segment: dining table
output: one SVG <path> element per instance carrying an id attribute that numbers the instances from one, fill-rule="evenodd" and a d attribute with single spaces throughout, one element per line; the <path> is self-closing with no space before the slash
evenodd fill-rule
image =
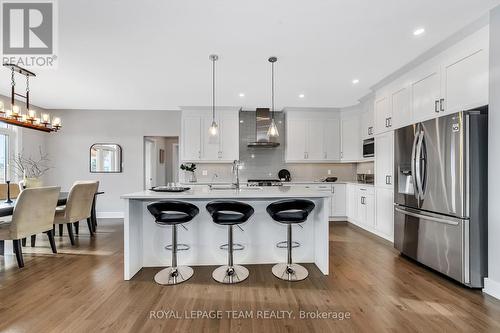
<path id="1" fill-rule="evenodd" d="M 1 221 L 1 217 L 10 216 L 13 214 L 14 209 L 16 201 L 14 198 L 12 202 L 2 201 L 0 203 L 0 223 Z M 104 194 L 104 192 L 100 191 L 95 194 L 92 204 L 91 213 L 91 220 L 94 233 L 97 227 L 96 206 L 96 197 L 99 195 Z M 69 192 L 60 192 L 58 199 L 57 206 L 65 206 L 68 198 Z M 0 240 L 0 255 L 3 255 L 5 252 L 5 242 L 2 240 Z"/>

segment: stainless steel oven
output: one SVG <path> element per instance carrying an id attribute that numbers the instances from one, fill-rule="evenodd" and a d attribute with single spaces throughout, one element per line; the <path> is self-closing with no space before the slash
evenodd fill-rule
<path id="1" fill-rule="evenodd" d="M 367 139 L 363 140 L 363 157 L 366 158 L 374 157 L 374 154 L 375 142 L 374 138 L 369 138 L 371 139 Z"/>

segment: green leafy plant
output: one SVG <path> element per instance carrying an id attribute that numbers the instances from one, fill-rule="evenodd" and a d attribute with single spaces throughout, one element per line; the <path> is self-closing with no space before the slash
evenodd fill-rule
<path id="1" fill-rule="evenodd" d="M 196 169 L 196 164 L 192 163 L 189 163 L 185 164 L 181 164 L 180 169 L 184 171 L 194 172 Z"/>

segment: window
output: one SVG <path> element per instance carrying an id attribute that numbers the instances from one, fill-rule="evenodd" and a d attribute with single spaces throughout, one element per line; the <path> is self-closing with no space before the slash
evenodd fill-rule
<path id="1" fill-rule="evenodd" d="M 9 168 L 10 159 L 15 152 L 15 133 L 14 129 L 6 124 L 0 122 L 0 183 L 5 183 L 6 180 L 11 180 L 12 176 L 11 172 L 11 168 Z"/>

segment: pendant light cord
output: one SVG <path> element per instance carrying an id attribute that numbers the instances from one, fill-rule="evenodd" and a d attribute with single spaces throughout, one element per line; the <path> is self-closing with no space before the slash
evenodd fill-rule
<path id="1" fill-rule="evenodd" d="M 275 103 L 274 88 L 274 62 L 270 63 L 272 64 L 272 119 L 274 120 Z"/>
<path id="2" fill-rule="evenodd" d="M 212 107 L 213 121 L 215 121 L 215 83 L 215 65 L 216 59 L 213 59 L 212 62 L 213 63 L 212 68 Z"/>

